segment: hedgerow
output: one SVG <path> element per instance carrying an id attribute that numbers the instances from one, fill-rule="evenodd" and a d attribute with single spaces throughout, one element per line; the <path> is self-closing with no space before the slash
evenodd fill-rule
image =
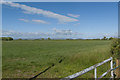
<path id="1" fill-rule="evenodd" d="M 120 58 L 120 39 L 114 38 L 116 39 L 113 39 L 111 47 L 111 53 L 114 58 Z"/>

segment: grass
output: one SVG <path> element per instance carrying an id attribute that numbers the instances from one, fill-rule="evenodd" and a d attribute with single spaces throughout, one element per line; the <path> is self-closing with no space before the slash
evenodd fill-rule
<path id="1" fill-rule="evenodd" d="M 56 65 L 44 73 L 37 77 L 40 78 L 62 78 L 70 75 L 80 71 L 84 69 L 102 61 L 110 57 L 110 45 L 111 41 L 105 40 L 42 40 L 44 41 L 36 40 L 17 40 L 15 41 L 3 41 L 3 45 L 2 49 L 3 51 L 2 58 L 3 62 L 2 66 L 3 74 L 3 78 L 28 78 L 32 77 L 41 72 L 45 69 L 50 66 L 54 63 Z M 110 66 L 109 63 L 106 64 L 98 68 L 98 76 L 99 76 L 106 71 L 109 67 Z M 93 70 L 83 75 L 82 78 L 90 78 L 94 77 L 93 72 Z M 59 60 L 65 58 L 61 63 L 58 63 Z"/>

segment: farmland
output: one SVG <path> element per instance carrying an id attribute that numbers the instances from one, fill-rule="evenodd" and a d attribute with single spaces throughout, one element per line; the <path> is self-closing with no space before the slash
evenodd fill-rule
<path id="1" fill-rule="evenodd" d="M 110 57 L 110 47 L 111 41 L 109 40 L 14 40 L 12 41 L 3 41 L 3 45 L 2 50 L 3 51 L 2 58 L 3 62 L 2 66 L 3 78 L 28 78 L 32 77 L 45 70 L 45 69 L 53 64 L 56 64 L 52 68 L 47 71 L 39 76 L 37 77 L 40 78 L 62 78 L 70 75 L 80 71 L 84 69 L 102 61 Z M 109 63 L 98 68 L 98 76 L 106 71 L 109 67 Z M 91 71 L 80 77 L 84 77 L 84 78 L 88 77 L 90 78 L 94 77 L 93 72 L 95 71 Z M 60 62 L 59 64 L 59 60 L 63 60 Z"/>

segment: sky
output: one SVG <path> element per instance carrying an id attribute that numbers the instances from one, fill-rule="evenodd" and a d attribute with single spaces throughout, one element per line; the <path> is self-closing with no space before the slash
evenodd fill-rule
<path id="1" fill-rule="evenodd" d="M 66 0 L 29 0 L 29 2 L 119 2 L 119 0 L 68 0 L 70 1 Z M 28 2 L 28 0 L 3 0 L 6 1 L 19 2 Z"/>
<path id="2" fill-rule="evenodd" d="M 42 38 L 49 38 L 47 37 L 53 38 L 57 38 L 55 39 L 62 38 L 72 38 L 76 39 L 81 38 L 85 39 L 90 38 L 88 39 L 95 38 L 101 38 L 105 36 L 108 37 L 116 37 L 118 32 L 118 3 L 116 2 L 3 2 L 2 7 L 2 35 L 4 36 L 16 38 L 31 38 L 35 39 Z"/>

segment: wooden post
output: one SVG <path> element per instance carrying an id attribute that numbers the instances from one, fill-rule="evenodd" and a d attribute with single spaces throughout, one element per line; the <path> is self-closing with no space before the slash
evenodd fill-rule
<path id="1" fill-rule="evenodd" d="M 112 59 L 110 63 L 111 69 L 113 69 L 113 59 L 111 56 Z M 113 70 L 111 72 L 111 78 L 113 78 Z"/>
<path id="2" fill-rule="evenodd" d="M 120 78 L 120 67 L 116 69 L 116 77 L 119 78 Z M 120 58 L 117 58 L 116 61 L 116 67 L 120 65 Z"/>
<path id="3" fill-rule="evenodd" d="M 94 72 L 95 76 L 95 80 L 97 80 L 97 69 L 95 67 Z"/>

